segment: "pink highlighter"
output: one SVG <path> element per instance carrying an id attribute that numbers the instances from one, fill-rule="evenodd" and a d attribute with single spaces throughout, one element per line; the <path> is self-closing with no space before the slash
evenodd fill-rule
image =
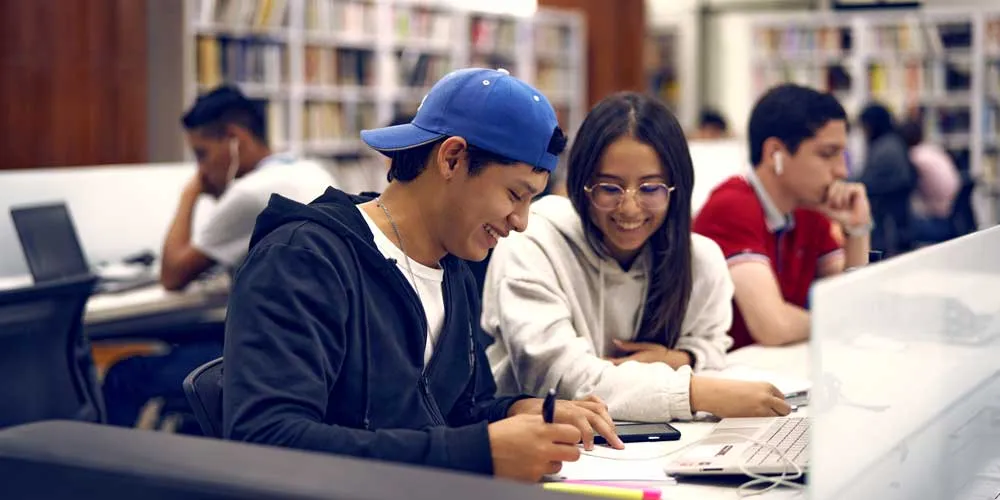
<path id="1" fill-rule="evenodd" d="M 642 491 L 643 495 L 642 500 L 661 500 L 662 492 L 659 488 L 649 488 L 634 484 L 581 480 L 565 480 L 561 482 L 572 484 L 601 486 L 628 489 Z"/>

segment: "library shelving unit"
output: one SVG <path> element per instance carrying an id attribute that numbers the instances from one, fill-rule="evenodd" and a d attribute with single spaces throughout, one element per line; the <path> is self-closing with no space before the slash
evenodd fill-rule
<path id="1" fill-rule="evenodd" d="M 701 109 L 702 100 L 703 70 L 707 65 L 699 54 L 699 48 L 702 44 L 701 14 L 695 8 L 681 9 L 651 14 L 647 24 L 643 52 L 644 88 L 648 93 L 657 97 L 671 108 L 686 131 L 692 131 L 696 128 Z"/>
<path id="2" fill-rule="evenodd" d="M 982 127 L 980 144 L 982 155 L 980 172 L 983 183 L 988 186 L 994 223 L 1000 221 L 1000 161 L 1000 12 L 987 12 L 979 20 L 977 32 L 982 35 L 976 40 L 982 45 L 982 70 L 981 89 L 982 101 L 981 105 L 982 115 L 979 121 Z"/>
<path id="3" fill-rule="evenodd" d="M 808 85 L 837 95 L 854 121 L 864 104 L 875 101 L 883 103 L 900 119 L 917 119 L 923 123 L 927 140 L 941 145 L 955 157 L 959 166 L 978 181 L 975 203 L 980 226 L 995 225 L 1000 219 L 998 199 L 1000 184 L 996 176 L 998 101 L 1000 94 L 1000 15 L 980 10 L 969 11 L 924 9 L 904 12 L 830 12 L 767 17 L 753 23 L 754 63 L 752 67 L 752 91 L 755 97 L 773 84 L 789 81 Z"/>
<path id="4" fill-rule="evenodd" d="M 551 98 L 566 131 L 574 131 L 585 115 L 585 29 L 583 16 L 576 12 L 542 9 L 529 17 L 474 11 L 462 7 L 460 2 L 440 0 L 186 0 L 185 29 L 186 51 L 185 102 L 191 103 L 197 95 L 221 83 L 234 83 L 266 107 L 269 139 L 274 147 L 320 158 L 358 157 L 368 151 L 360 141 L 358 131 L 387 124 L 398 113 L 414 113 L 430 86 L 450 70 L 470 66 L 501 67 L 536 85 Z"/>
<path id="5" fill-rule="evenodd" d="M 758 95 L 768 88 L 778 83 L 792 82 L 813 87 L 836 95 L 849 111 L 856 110 L 860 103 L 860 87 L 857 78 L 852 78 L 855 52 L 853 31 L 848 19 L 832 15 L 795 15 L 786 17 L 769 17 L 755 23 L 751 43 L 753 48 L 752 75 L 751 81 L 754 95 Z"/>
<path id="6" fill-rule="evenodd" d="M 586 76 L 587 72 L 585 50 L 586 43 L 585 22 L 583 16 L 578 12 L 542 9 L 531 18 L 522 18 L 525 44 L 518 49 L 522 51 L 520 60 L 526 62 L 526 67 L 518 66 L 518 70 L 542 92 L 547 96 L 555 109 L 561 125 L 567 135 L 573 136 L 586 115 Z"/>
<path id="7" fill-rule="evenodd" d="M 647 90 L 652 95 L 657 97 L 680 116 L 680 109 L 683 104 L 681 88 L 681 74 L 679 57 L 680 31 L 678 26 L 648 27 L 643 54 L 644 60 L 644 73 Z"/>

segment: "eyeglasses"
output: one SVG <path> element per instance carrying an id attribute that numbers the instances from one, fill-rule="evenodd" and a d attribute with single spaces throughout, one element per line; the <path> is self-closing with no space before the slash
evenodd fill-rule
<path id="1" fill-rule="evenodd" d="M 656 211 L 665 209 L 669 203 L 671 193 L 676 188 L 662 183 L 644 183 L 635 188 L 624 188 L 620 185 L 609 183 L 600 183 L 583 188 L 589 195 L 594 206 L 602 210 L 612 210 L 618 208 L 624 201 L 626 194 L 631 194 L 638 205 L 643 209 Z"/>

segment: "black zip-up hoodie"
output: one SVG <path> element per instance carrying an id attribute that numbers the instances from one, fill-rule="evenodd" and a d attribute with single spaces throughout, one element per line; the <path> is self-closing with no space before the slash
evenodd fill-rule
<path id="1" fill-rule="evenodd" d="M 236 275 L 229 301 L 224 354 L 223 413 L 225 437 L 235 440 L 490 474 L 493 469 L 486 424 L 502 419 L 517 398 L 495 398 L 496 387 L 483 349 L 478 288 L 465 262 L 450 255 L 443 259 L 445 320 L 432 357 L 425 370 L 423 359 L 427 322 L 420 300 L 393 261 L 385 258 L 375 246 L 372 233 L 355 204 L 369 200 L 331 189 L 307 206 L 274 194 L 257 221 L 247 258 Z"/>

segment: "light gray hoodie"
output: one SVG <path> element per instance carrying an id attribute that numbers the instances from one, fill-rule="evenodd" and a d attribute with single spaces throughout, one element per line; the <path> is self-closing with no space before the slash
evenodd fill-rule
<path id="1" fill-rule="evenodd" d="M 613 339 L 632 340 L 637 336 L 646 296 L 651 254 L 646 249 L 627 272 L 614 261 L 599 256 L 586 241 L 582 224 L 567 197 L 549 196 L 532 204 L 529 227 L 524 233 L 512 233 L 495 248 L 485 280 L 482 323 L 485 331 L 497 340 L 486 350 L 500 394 L 523 393 L 541 396 L 555 386 L 561 398 L 576 399 L 596 394 L 608 403 L 611 416 L 617 420 L 656 421 L 692 418 L 689 397 L 691 370 L 687 365 L 676 371 L 664 363 L 643 363 L 632 361 L 616 366 L 602 357 L 616 354 Z M 733 286 L 722 252 L 713 241 L 692 233 L 693 285 L 677 348 L 693 351 L 697 360 L 696 370 L 723 368 L 732 339 L 726 334 L 731 326 Z"/>

